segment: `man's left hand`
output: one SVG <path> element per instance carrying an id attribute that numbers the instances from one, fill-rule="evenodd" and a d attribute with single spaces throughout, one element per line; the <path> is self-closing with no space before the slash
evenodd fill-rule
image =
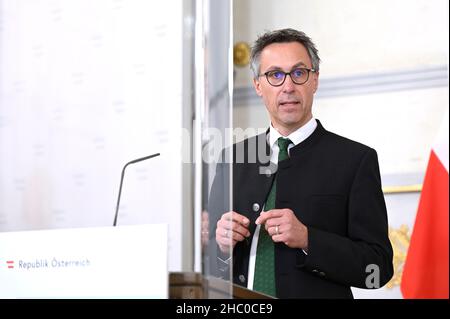
<path id="1" fill-rule="evenodd" d="M 299 221 L 291 209 L 275 209 L 264 212 L 262 212 L 256 221 L 256 224 L 264 224 L 266 230 L 274 242 L 282 242 L 292 248 L 299 248 L 307 251 L 308 245 L 308 228 L 300 221 Z"/>

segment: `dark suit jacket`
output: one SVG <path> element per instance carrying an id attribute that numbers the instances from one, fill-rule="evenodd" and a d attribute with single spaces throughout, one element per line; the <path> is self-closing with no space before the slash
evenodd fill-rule
<path id="1" fill-rule="evenodd" d="M 318 126 L 311 136 L 290 150 L 290 158 L 279 163 L 276 171 L 277 179 L 276 208 L 290 208 L 301 222 L 308 226 L 308 255 L 304 254 L 302 250 L 290 248 L 283 243 L 275 243 L 275 271 L 277 298 L 353 298 L 350 286 L 366 288 L 366 280 L 376 284 L 376 275 L 371 267 L 379 267 L 379 285 L 382 286 L 389 281 L 393 274 L 392 260 L 393 256 L 392 248 L 388 236 L 388 225 L 386 208 L 382 190 L 377 156 L 376 151 L 366 146 L 329 132 L 318 122 Z M 233 253 L 233 282 L 247 287 L 249 255 L 253 233 L 256 227 L 255 221 L 263 207 L 275 174 L 265 175 L 270 156 L 270 149 L 266 141 L 266 133 L 234 145 L 233 182 L 233 210 L 249 218 L 251 237 L 235 246 Z M 212 228 L 209 232 L 215 236 L 216 222 L 224 212 L 229 211 L 227 187 L 230 166 L 225 163 L 217 164 L 217 171 L 211 192 L 209 209 Z M 375 275 L 375 281 L 368 279 L 368 275 Z M 254 161 L 254 152 L 259 153 Z"/>

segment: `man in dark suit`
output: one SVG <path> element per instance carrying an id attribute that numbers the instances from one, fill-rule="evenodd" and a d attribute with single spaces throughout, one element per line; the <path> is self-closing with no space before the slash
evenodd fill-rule
<path id="1" fill-rule="evenodd" d="M 251 59 L 255 90 L 262 98 L 270 116 L 271 124 L 266 133 L 246 140 L 233 146 L 233 208 L 227 207 L 225 190 L 230 166 L 226 163 L 219 163 L 210 196 L 209 214 L 216 219 L 211 219 L 220 260 L 225 266 L 233 265 L 233 282 L 279 298 L 352 298 L 351 286 L 363 288 L 380 288 L 393 276 L 392 248 L 389 240 L 387 214 L 382 190 L 376 151 L 366 146 L 329 132 L 312 115 L 313 98 L 318 86 L 320 60 L 315 44 L 302 32 L 290 28 L 266 33 L 258 38 L 252 50 Z"/>

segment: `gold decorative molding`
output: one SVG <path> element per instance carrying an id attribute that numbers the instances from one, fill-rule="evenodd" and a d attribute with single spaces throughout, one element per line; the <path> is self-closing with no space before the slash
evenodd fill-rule
<path id="1" fill-rule="evenodd" d="M 383 193 L 386 194 L 408 193 L 422 192 L 422 184 L 412 184 L 414 185 L 394 186 L 383 187 Z"/>
<path id="2" fill-rule="evenodd" d="M 389 227 L 389 238 L 392 245 L 394 255 L 393 258 L 394 274 L 392 278 L 385 286 L 390 289 L 400 285 L 402 276 L 403 268 L 407 253 L 410 242 L 410 238 L 409 229 L 407 225 L 401 225 L 399 229 L 396 229 Z"/>
<path id="3" fill-rule="evenodd" d="M 244 67 L 248 65 L 250 61 L 250 52 L 251 50 L 249 45 L 245 42 L 239 42 L 234 45 L 233 51 L 233 55 L 234 65 L 235 65 L 239 67 Z"/>

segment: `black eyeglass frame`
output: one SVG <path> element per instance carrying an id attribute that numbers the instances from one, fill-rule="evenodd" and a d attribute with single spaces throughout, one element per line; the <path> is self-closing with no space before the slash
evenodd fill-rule
<path id="1" fill-rule="evenodd" d="M 297 85 L 302 85 L 306 83 L 309 79 L 310 72 L 316 72 L 316 69 L 312 68 L 308 68 L 298 67 L 293 69 L 289 72 L 285 72 L 281 70 L 271 70 L 259 75 L 261 78 L 261 76 L 265 76 L 267 81 L 271 86 L 278 87 L 284 84 L 284 83 L 286 79 L 287 75 L 289 75 L 293 83 Z M 301 83 L 295 81 L 293 77 L 292 78 L 291 73 L 299 69 L 307 71 L 307 76 L 305 81 Z M 270 82 L 269 78 L 269 74 L 273 72 L 280 72 L 284 74 L 284 77 L 281 83 L 275 85 Z"/>

